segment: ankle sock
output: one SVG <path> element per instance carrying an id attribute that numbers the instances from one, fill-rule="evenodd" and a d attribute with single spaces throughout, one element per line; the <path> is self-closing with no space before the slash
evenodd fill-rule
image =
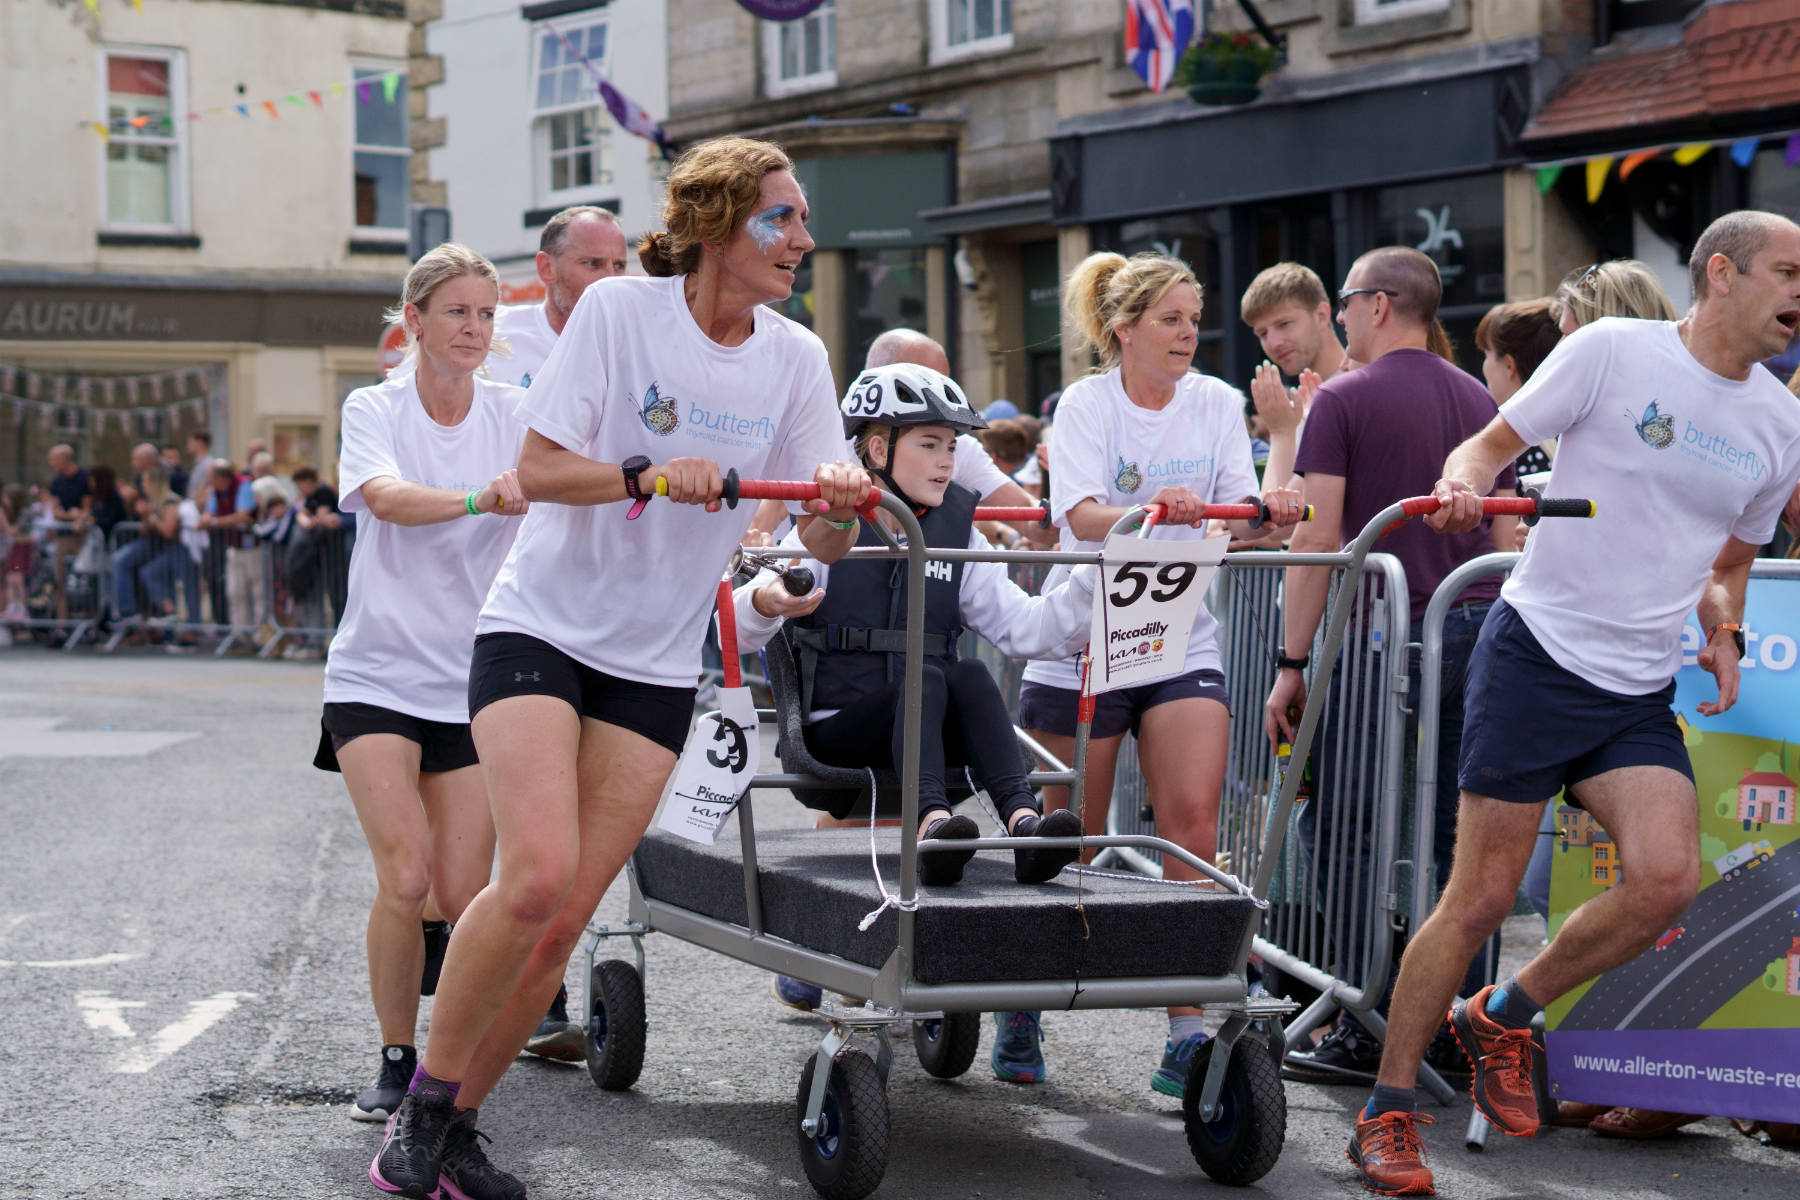
<path id="1" fill-rule="evenodd" d="M 1203 1017 L 1196 1015 L 1184 1015 L 1169 1017 L 1169 1040 L 1172 1045 L 1179 1046 L 1192 1035 L 1205 1033 Z"/>
<path id="2" fill-rule="evenodd" d="M 1484 1009 L 1489 1018 L 1510 1029 L 1529 1029 L 1533 1020 L 1542 1010 L 1542 1006 L 1530 997 L 1519 984 L 1517 977 L 1511 976 L 1499 983 L 1489 997 Z"/>
<path id="3" fill-rule="evenodd" d="M 409 1094 L 418 1090 L 421 1084 L 427 1080 L 432 1080 L 441 1084 L 446 1088 L 451 1099 L 454 1104 L 460 1089 L 460 1082 L 454 1081 L 442 1080 L 428 1074 L 422 1062 L 416 1069 L 407 1090 Z"/>
<path id="4" fill-rule="evenodd" d="M 1416 1112 L 1416 1100 L 1414 1088 L 1392 1088 L 1377 1083 L 1364 1110 L 1363 1116 L 1365 1121 L 1389 1112 Z"/>

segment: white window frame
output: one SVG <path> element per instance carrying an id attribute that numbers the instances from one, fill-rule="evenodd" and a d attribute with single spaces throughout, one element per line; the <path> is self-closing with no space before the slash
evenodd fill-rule
<path id="1" fill-rule="evenodd" d="M 1360 26 L 1377 25 L 1409 17 L 1438 14 L 1449 11 L 1452 0 L 1389 0 L 1385 3 L 1380 3 L 1376 0 L 1354 0 L 1353 11 L 1354 23 Z"/>
<path id="2" fill-rule="evenodd" d="M 411 198 L 410 162 L 414 152 L 411 147 L 411 115 L 407 112 L 407 135 L 409 144 L 403 148 L 371 144 L 366 145 L 358 141 L 356 125 L 359 101 L 355 91 L 362 81 L 356 74 L 361 71 L 383 74 L 397 71 L 410 90 L 407 62 L 401 60 L 352 57 L 351 62 L 349 120 L 351 180 L 354 188 L 355 160 L 358 153 L 382 154 L 407 160 L 409 173 L 408 192 L 408 212 L 400 227 L 355 225 L 354 191 L 352 191 L 352 213 L 353 237 L 358 240 L 387 241 L 403 244 L 409 242 Z M 371 78 L 371 88 L 379 87 L 379 78 Z"/>
<path id="3" fill-rule="evenodd" d="M 548 21 L 533 23 L 527 103 L 530 124 L 534 198 L 543 207 L 572 202 L 617 198 L 617 170 L 613 162 L 615 128 L 611 117 L 590 78 L 583 71 L 585 95 L 568 103 L 539 107 L 538 99 L 544 40 L 554 36 L 553 28 L 566 36 L 599 25 L 607 26 L 605 59 L 592 65 L 602 76 L 610 78 L 608 68 L 615 39 L 609 16 L 602 15 L 564 25 Z M 591 110 L 597 113 L 598 140 L 594 144 L 599 152 L 594 182 L 557 189 L 553 187 L 549 119 Z"/>
<path id="4" fill-rule="evenodd" d="M 1014 36 L 1011 29 L 988 37 L 952 44 L 949 39 L 949 0 L 930 0 L 930 43 L 929 60 L 933 66 L 970 57 L 1007 51 L 1013 48 Z M 989 0 L 998 9 L 1002 0 Z M 971 5 L 978 0 L 970 0 Z"/>
<path id="5" fill-rule="evenodd" d="M 837 86 L 836 0 L 824 0 L 820 7 L 803 17 L 790 21 L 762 21 L 766 96 L 776 98 Z M 830 21 L 830 66 L 817 72 L 789 77 L 782 76 L 782 36 L 785 30 L 794 30 L 797 34 L 808 22 L 821 23 L 828 17 Z"/>
<path id="6" fill-rule="evenodd" d="M 189 129 L 184 49 L 121 43 L 108 43 L 96 47 L 98 62 L 98 111 L 108 126 L 109 136 L 99 140 L 99 229 L 108 233 L 183 234 L 191 233 L 189 170 Z M 153 59 L 169 64 L 170 111 L 173 129 L 168 223 L 121 222 L 108 219 L 108 148 L 112 143 L 109 82 L 111 57 Z"/>

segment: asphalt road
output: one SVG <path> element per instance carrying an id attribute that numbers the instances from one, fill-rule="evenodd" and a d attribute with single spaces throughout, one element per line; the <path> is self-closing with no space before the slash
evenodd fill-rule
<path id="1" fill-rule="evenodd" d="M 149 1198 L 375 1197 L 364 1176 L 379 1130 L 347 1119 L 347 1101 L 373 1075 L 376 1032 L 366 998 L 361 932 L 373 886 L 364 847 L 340 782 L 309 767 L 317 732 L 318 665 L 121 654 L 114 658 L 14 648 L 0 653 L 0 1093 L 0 1197 Z M 641 1083 L 628 1094 L 599 1093 L 583 1070 L 522 1060 L 483 1111 L 497 1161 L 527 1178 L 534 1198 L 811 1197 L 795 1156 L 795 1083 L 819 1027 L 772 1004 L 766 974 L 659 936 L 648 941 L 651 1039 Z M 1082 1198 L 1228 1196 L 1202 1175 L 1185 1148 L 1177 1105 L 1146 1087 L 1165 1033 L 1159 1012 L 1124 1011 L 1046 1016 L 1051 1080 L 1031 1089 L 1000 1084 L 980 1065 L 956 1083 L 929 1079 L 902 1049 L 889 1088 L 894 1150 L 880 1197 Z M 1708 1121 L 1665 1143 L 1626 1146 L 1563 1130 L 1539 1140 L 1495 1139 L 1484 1155 L 1462 1149 L 1467 1103 L 1440 1110 L 1426 1140 L 1442 1194 L 1472 1199 L 1786 1195 L 1797 1160 Z M 1287 1145 L 1277 1167 L 1247 1194 L 1298 1198 L 1363 1196 L 1342 1153 L 1360 1090 L 1289 1084 Z M 764 803 L 758 811 L 782 824 L 804 823 L 801 809 Z M 1536 941 L 1527 919 L 1514 924 L 1513 957 Z M 623 915 L 617 889 L 601 915 Z"/>
<path id="2" fill-rule="evenodd" d="M 1800 919 L 1793 916 L 1800 901 L 1800 843 L 1790 843 L 1766 862 L 1732 880 L 1718 880 L 1709 862 L 1701 870 L 1714 878 L 1678 922 L 1684 933 L 1662 950 L 1651 949 L 1602 977 L 1582 996 L 1561 1028 L 1589 1030 L 1634 1029 L 1657 1030 L 1695 1029 L 1762 975 L 1768 963 L 1782 956 L 1800 932 Z"/>

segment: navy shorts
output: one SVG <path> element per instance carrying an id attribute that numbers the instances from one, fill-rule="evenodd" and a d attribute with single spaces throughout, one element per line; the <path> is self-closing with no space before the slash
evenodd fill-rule
<path id="1" fill-rule="evenodd" d="M 1102 693 L 1095 698 L 1095 711 L 1090 737 L 1098 739 L 1110 738 L 1129 731 L 1136 736 L 1144 713 L 1156 706 L 1175 701 L 1196 698 L 1214 700 L 1230 709 L 1224 675 L 1218 670 L 1201 669 L 1138 686 Z M 1079 690 L 1026 681 L 1022 686 L 1019 707 L 1019 724 L 1021 728 L 1067 737 L 1076 736 Z"/>
<path id="2" fill-rule="evenodd" d="M 340 773 L 337 752 L 350 741 L 363 734 L 376 733 L 394 734 L 415 742 L 421 747 L 420 773 L 446 772 L 476 765 L 478 759 L 468 723 L 451 723 L 428 720 L 373 704 L 350 702 L 327 702 L 324 707 L 321 723 L 321 738 L 313 760 L 316 768 Z"/>
<path id="3" fill-rule="evenodd" d="M 493 701 L 519 695 L 549 695 L 564 700 L 581 715 L 635 732 L 680 755 L 692 721 L 697 689 L 646 683 L 617 677 L 582 663 L 542 639 L 518 632 L 497 632 L 477 636 L 472 657 L 469 696 L 471 718 Z"/>
<path id="4" fill-rule="evenodd" d="M 1466 792 L 1514 803 L 1540 803 L 1586 779 L 1614 769 L 1639 766 L 1663 766 L 1694 778 L 1683 737 L 1672 709 L 1674 683 L 1646 695 L 1624 695 L 1598 687 L 1555 663 L 1513 608 L 1497 600 L 1482 628 L 1468 667 L 1459 785 Z"/>

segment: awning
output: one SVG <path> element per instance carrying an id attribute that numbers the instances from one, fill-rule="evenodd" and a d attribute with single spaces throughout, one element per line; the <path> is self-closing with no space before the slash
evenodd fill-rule
<path id="1" fill-rule="evenodd" d="M 941 237 L 1049 223 L 1051 219 L 1051 190 L 1046 189 L 987 198 L 950 206 L 920 211 L 919 217 L 930 232 Z"/>

